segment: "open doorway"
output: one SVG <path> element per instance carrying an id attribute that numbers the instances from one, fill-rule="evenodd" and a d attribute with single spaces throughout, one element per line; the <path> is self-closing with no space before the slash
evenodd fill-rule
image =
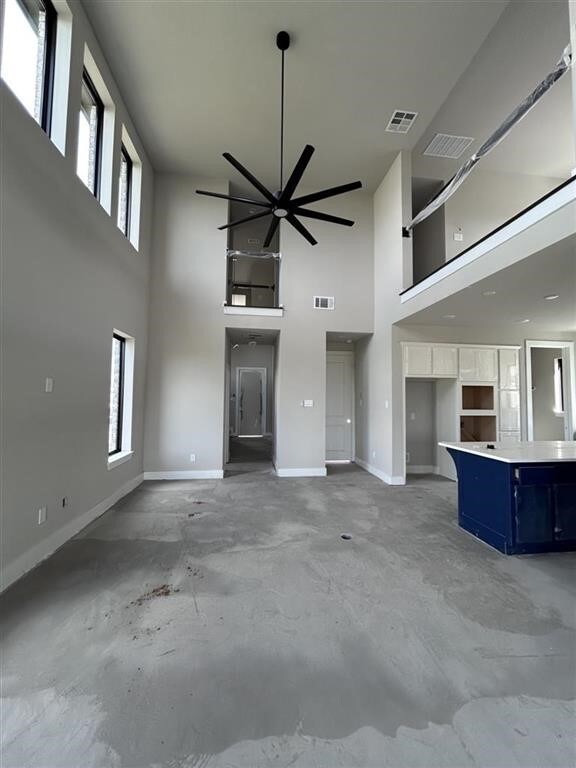
<path id="1" fill-rule="evenodd" d="M 274 452 L 275 371 L 277 331 L 254 329 L 227 329 L 226 400 L 224 447 L 225 461 L 227 472 L 254 471 L 272 467 Z"/>
<path id="2" fill-rule="evenodd" d="M 526 341 L 527 416 L 527 440 L 574 440 L 576 427 L 574 419 L 575 398 L 574 349 L 574 342 L 558 341 Z"/>

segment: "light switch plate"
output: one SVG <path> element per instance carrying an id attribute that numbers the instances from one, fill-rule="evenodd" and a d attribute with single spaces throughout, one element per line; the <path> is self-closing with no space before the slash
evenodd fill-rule
<path id="1" fill-rule="evenodd" d="M 46 522 L 47 516 L 47 510 L 46 506 L 44 506 L 38 509 L 38 525 L 40 525 Z"/>
<path id="2" fill-rule="evenodd" d="M 47 377 L 45 380 L 45 393 L 52 393 L 53 391 L 54 381 L 52 377 Z"/>
<path id="3" fill-rule="evenodd" d="M 304 400 L 302 403 L 303 407 L 305 407 L 309 408 L 313 407 L 314 401 L 312 400 Z"/>

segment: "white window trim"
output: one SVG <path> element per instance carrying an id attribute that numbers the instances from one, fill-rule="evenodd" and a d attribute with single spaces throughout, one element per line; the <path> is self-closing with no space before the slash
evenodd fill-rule
<path id="1" fill-rule="evenodd" d="M 135 338 L 120 330 L 114 328 L 111 334 L 120 336 L 125 340 L 124 351 L 123 401 L 122 424 L 121 451 L 112 455 L 107 457 L 108 470 L 122 464 L 131 459 L 134 453 L 132 445 L 133 404 L 134 390 Z"/>
<path id="2" fill-rule="evenodd" d="M 108 458 L 107 465 L 109 470 L 114 468 L 131 460 L 134 454 L 134 450 L 128 450 L 117 453 Z"/>

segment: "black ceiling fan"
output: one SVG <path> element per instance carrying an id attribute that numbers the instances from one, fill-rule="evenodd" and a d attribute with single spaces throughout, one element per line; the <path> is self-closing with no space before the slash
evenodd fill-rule
<path id="1" fill-rule="evenodd" d="M 259 200 L 220 194 L 196 189 L 198 194 L 225 199 L 262 208 L 263 211 L 219 227 L 220 231 L 248 222 L 268 216 L 272 217 L 263 245 L 264 249 L 268 247 L 283 217 L 312 245 L 316 245 L 317 241 L 297 217 L 309 218 L 352 227 L 354 221 L 308 209 L 306 205 L 351 191 L 362 187 L 362 183 L 358 181 L 330 188 L 315 193 L 294 198 L 293 196 L 315 150 L 310 144 L 306 145 L 285 186 L 283 186 L 284 120 L 284 75 L 285 71 L 284 56 L 290 44 L 290 35 L 283 30 L 276 36 L 276 44 L 282 54 L 281 85 L 280 152 L 280 191 L 276 193 L 270 191 L 237 160 L 228 152 L 223 153 L 223 157 L 261 194 L 264 200 Z"/>

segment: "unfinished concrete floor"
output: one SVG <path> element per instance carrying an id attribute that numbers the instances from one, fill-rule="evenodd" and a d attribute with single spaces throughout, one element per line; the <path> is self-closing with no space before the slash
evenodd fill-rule
<path id="1" fill-rule="evenodd" d="M 424 477 L 405 487 L 389 487 L 355 467 L 343 467 L 324 479 L 278 479 L 267 469 L 216 481 L 145 483 L 3 596 L 3 768 L 163 767 L 167 768 L 360 767 L 568 767 L 575 763 L 573 698 L 575 694 L 573 554 L 506 558 L 456 528 L 455 484 Z"/>

